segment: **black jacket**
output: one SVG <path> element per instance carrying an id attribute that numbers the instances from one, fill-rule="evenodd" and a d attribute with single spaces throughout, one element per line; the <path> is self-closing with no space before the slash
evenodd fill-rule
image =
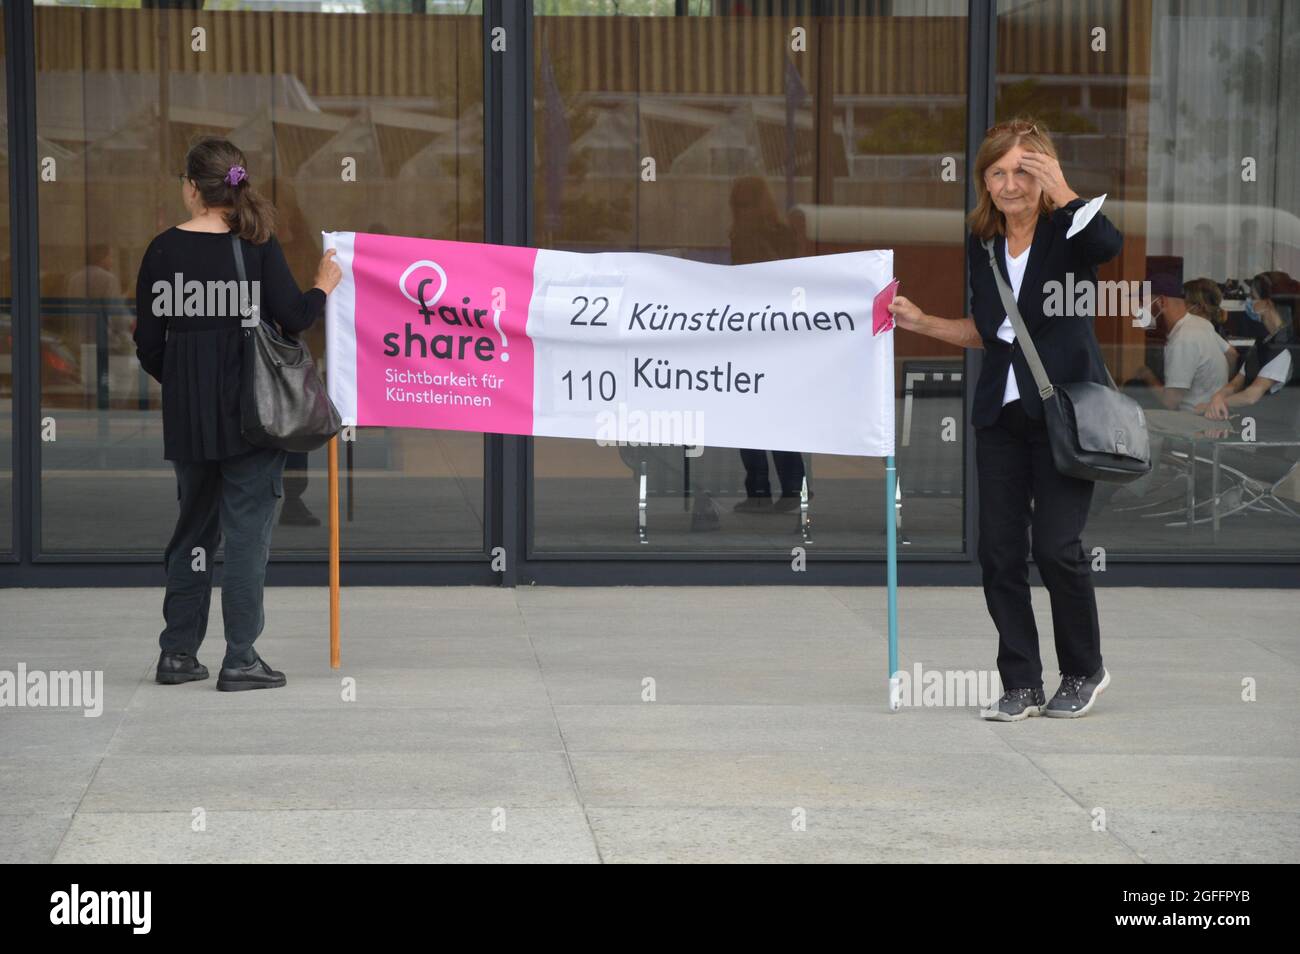
<path id="1" fill-rule="evenodd" d="M 1066 238 L 1075 211 L 1086 203 L 1079 198 L 1039 218 L 1017 304 L 1050 380 L 1054 383 L 1089 381 L 1105 384 L 1110 382 L 1093 327 L 1094 318 L 1067 315 L 1044 316 L 1044 304 L 1054 280 L 1068 292 L 1067 273 L 1072 273 L 1075 288 L 1085 281 L 1096 282 L 1098 266 L 1114 258 L 1121 250 L 1123 237 L 1101 210 L 1073 238 Z M 1006 315 L 985 249 L 973 233 L 968 240 L 973 315 L 985 352 L 972 409 L 971 422 L 975 428 L 994 425 L 1001 410 L 1008 364 L 1012 365 L 1025 414 L 1032 418 L 1042 419 L 1042 402 L 1018 341 L 1009 344 L 996 336 Z M 994 240 L 995 255 L 1004 279 L 1010 284 L 1006 263 L 1006 237 L 997 235 Z"/>

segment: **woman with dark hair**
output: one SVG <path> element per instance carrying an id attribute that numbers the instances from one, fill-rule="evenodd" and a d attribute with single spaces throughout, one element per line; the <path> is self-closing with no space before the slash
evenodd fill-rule
<path id="1" fill-rule="evenodd" d="M 1249 349 L 1239 371 L 1207 401 L 1196 406 L 1195 410 L 1211 419 L 1226 420 L 1231 416 L 1231 409 L 1253 405 L 1267 395 L 1276 394 L 1291 380 L 1294 370 L 1292 350 L 1296 350 L 1296 337 L 1289 306 L 1283 300 L 1289 297 L 1294 300 L 1298 289 L 1296 282 L 1283 272 L 1273 271 L 1258 274 L 1251 281 L 1245 308 L 1254 320 L 1261 324 L 1265 332 Z"/>
<path id="2" fill-rule="evenodd" d="M 304 294 L 297 285 L 275 233 L 275 208 L 251 186 L 244 153 L 227 140 L 211 137 L 198 140 L 188 151 L 180 181 L 189 220 L 157 235 L 146 249 L 137 279 L 135 343 L 141 366 L 162 385 L 164 456 L 175 468 L 180 513 L 164 557 L 167 579 L 156 681 L 165 685 L 205 679 L 209 672 L 195 657 L 206 633 L 215 549 L 224 537 L 222 596 L 226 649 L 216 688 L 227 691 L 285 686 L 284 673 L 273 670 L 252 647 L 264 627 L 263 587 L 273 525 L 283 493 L 284 450 L 251 446 L 242 436 L 240 398 L 244 327 L 239 303 L 247 299 L 258 305 L 259 320 L 273 320 L 287 335 L 304 331 L 322 314 L 326 296 L 342 278 L 331 249 L 320 261 L 313 287 Z M 240 287 L 231 235 L 242 239 L 249 287 Z M 230 289 L 238 289 L 238 300 L 231 308 Z"/>
<path id="3" fill-rule="evenodd" d="M 1090 567 L 1081 542 L 1095 483 L 1059 473 L 1054 465 L 1039 391 L 1001 298 L 983 240 L 993 240 L 995 259 L 1052 383 L 1110 382 L 1089 315 L 1053 315 L 1045 303 L 1055 287 L 1095 285 L 1098 266 L 1119 254 L 1123 237 L 1094 204 L 1087 204 L 1066 184 L 1054 145 L 1041 123 L 1021 118 L 991 127 L 978 152 L 973 176 L 979 201 L 971 214 L 968 247 L 973 316 L 952 320 L 928 314 L 906 298 L 896 297 L 890 307 L 899 327 L 985 352 L 972 407 L 979 500 L 979 553 L 987 607 L 999 633 L 998 665 L 1005 694 L 981 714 L 984 718 L 1011 722 L 1038 715 L 1069 718 L 1084 716 L 1110 681 L 1100 651 L 1099 621 Z M 1044 696 L 1037 626 L 1030 602 L 1028 559 L 1031 553 L 1049 593 L 1061 685 L 1049 703 Z"/>

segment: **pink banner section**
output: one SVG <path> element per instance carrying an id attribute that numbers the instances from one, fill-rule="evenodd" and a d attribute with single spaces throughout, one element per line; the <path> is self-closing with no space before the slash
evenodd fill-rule
<path id="1" fill-rule="evenodd" d="M 501 246 L 477 244 L 356 232 L 351 264 L 356 339 L 355 360 L 356 425 L 413 427 L 530 435 L 533 426 L 534 348 L 526 333 L 537 249 Z"/>

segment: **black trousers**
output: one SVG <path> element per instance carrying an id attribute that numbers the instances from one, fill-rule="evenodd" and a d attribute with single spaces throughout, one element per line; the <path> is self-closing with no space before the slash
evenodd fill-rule
<path id="1" fill-rule="evenodd" d="M 745 486 L 747 496 L 770 498 L 772 494 L 769 471 L 767 450 L 741 449 L 740 455 L 746 471 Z M 781 489 L 781 495 L 785 497 L 800 496 L 802 483 L 806 473 L 802 453 L 785 451 L 771 451 L 775 464 Z"/>
<path id="2" fill-rule="evenodd" d="M 167 573 L 167 585 L 163 608 L 165 627 L 158 640 L 163 651 L 196 654 L 206 635 L 216 549 L 223 538 L 225 543 L 221 592 L 226 644 L 222 667 L 247 666 L 256 660 L 253 644 L 264 628 L 263 590 L 272 532 L 283 495 L 283 473 L 287 452 L 260 447 L 229 459 L 192 462 L 173 462 L 178 484 L 179 516 L 164 557 Z"/>
<path id="3" fill-rule="evenodd" d="M 1028 558 L 1031 552 L 1050 597 L 1055 644 L 1061 673 L 1091 675 L 1101 667 L 1099 623 L 1090 565 L 1081 542 L 1095 483 L 1062 475 L 1054 468 L 1045 422 L 1028 418 L 1018 400 L 1005 404 L 995 425 L 976 429 L 976 459 L 979 495 L 979 556 L 988 611 L 999 633 L 998 667 L 1004 689 L 1043 687 L 1037 628 L 1030 601 Z"/>

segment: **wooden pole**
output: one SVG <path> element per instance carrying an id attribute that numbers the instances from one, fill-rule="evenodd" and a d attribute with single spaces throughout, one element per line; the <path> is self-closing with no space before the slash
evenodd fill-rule
<path id="1" fill-rule="evenodd" d="M 340 556 L 338 511 L 339 507 L 338 439 L 336 435 L 328 441 L 328 496 L 329 518 L 329 576 L 330 598 L 330 664 L 333 669 L 340 669 L 340 639 L 339 622 L 340 600 Z"/>

